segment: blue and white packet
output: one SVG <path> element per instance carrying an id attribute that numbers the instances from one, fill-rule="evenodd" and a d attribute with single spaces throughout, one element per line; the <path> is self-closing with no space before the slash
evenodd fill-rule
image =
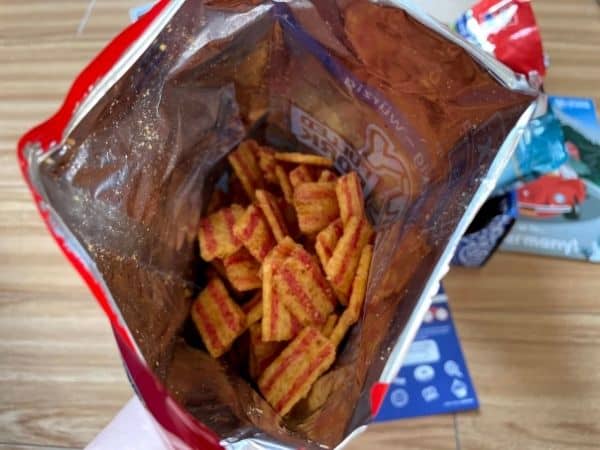
<path id="1" fill-rule="evenodd" d="M 451 314 L 446 293 L 442 289 L 433 299 L 432 304 L 411 346 L 400 371 L 390 386 L 375 422 L 382 422 L 421 416 L 426 416 L 478 409 L 479 405 L 477 394 L 468 370 Z"/>

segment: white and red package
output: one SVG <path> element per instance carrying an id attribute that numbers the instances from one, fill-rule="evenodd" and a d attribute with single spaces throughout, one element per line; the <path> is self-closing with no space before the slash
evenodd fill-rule
<path id="1" fill-rule="evenodd" d="M 530 77 L 535 76 L 544 77 L 546 72 L 545 60 L 541 37 L 530 0 L 483 0 L 478 2 L 461 16 L 456 23 L 456 31 L 471 42 L 479 46 L 485 51 L 492 54 L 499 60 L 515 71 Z"/>

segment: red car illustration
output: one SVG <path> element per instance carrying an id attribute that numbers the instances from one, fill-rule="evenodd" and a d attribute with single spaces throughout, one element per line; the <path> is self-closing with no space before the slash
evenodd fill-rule
<path id="1" fill-rule="evenodd" d="M 561 215 L 568 215 L 572 217 L 578 217 L 579 205 L 583 202 L 586 196 L 586 187 L 584 182 L 578 178 L 567 178 L 560 174 L 548 174 L 519 188 L 517 192 L 520 213 L 526 216 L 539 217 L 555 217 Z"/>

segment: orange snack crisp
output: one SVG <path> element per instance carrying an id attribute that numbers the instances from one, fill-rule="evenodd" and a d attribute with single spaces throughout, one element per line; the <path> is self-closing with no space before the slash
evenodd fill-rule
<path id="1" fill-rule="evenodd" d="M 258 385 L 261 392 L 277 413 L 284 415 L 290 411 L 297 402 L 307 395 L 313 383 L 331 366 L 335 358 L 335 346 L 315 328 L 306 327 L 298 335 L 265 370 L 258 380 Z"/>
<path id="2" fill-rule="evenodd" d="M 353 216 L 349 220 L 340 239 L 337 244 L 332 255 L 325 268 L 325 272 L 341 302 L 346 305 L 352 285 L 352 283 L 363 247 L 368 244 L 373 234 L 373 231 L 366 218 Z"/>
<path id="3" fill-rule="evenodd" d="M 327 264 L 332 255 L 336 245 L 343 233 L 343 228 L 341 219 L 338 219 L 319 232 L 316 237 L 315 250 L 323 267 L 326 267 Z"/>
<path id="4" fill-rule="evenodd" d="M 282 303 L 280 291 L 274 283 L 274 276 L 276 269 L 291 252 L 295 249 L 297 245 L 292 239 L 288 237 L 278 244 L 265 259 L 262 266 L 263 294 L 263 309 L 262 332 L 263 340 L 268 341 L 278 341 L 289 340 L 299 332 L 300 326 L 298 322 L 290 313 Z"/>
<path id="5" fill-rule="evenodd" d="M 337 199 L 335 191 L 335 183 L 313 182 L 308 183 L 303 183 L 297 186 L 294 192 L 294 206 L 296 210 L 300 230 L 305 234 L 309 234 L 318 232 L 327 226 L 339 216 L 339 211 Z"/>
<path id="6" fill-rule="evenodd" d="M 298 164 L 316 165 L 317 166 L 330 167 L 334 164 L 330 159 L 320 156 L 316 155 L 299 153 L 283 152 L 275 153 L 275 158 L 279 161 Z"/>
<path id="7" fill-rule="evenodd" d="M 248 250 L 257 260 L 262 262 L 271 249 L 275 246 L 276 242 L 271 232 L 269 225 L 260 209 L 254 205 L 250 205 L 235 224 L 233 228 L 233 232 L 235 236 Z"/>
<path id="8" fill-rule="evenodd" d="M 257 203 L 269 225 L 272 232 L 277 242 L 281 241 L 289 234 L 284 216 L 279 205 L 278 199 L 274 195 L 267 191 L 261 190 L 256 190 L 256 197 Z"/>
<path id="9" fill-rule="evenodd" d="M 339 205 L 340 216 L 344 225 L 347 225 L 349 219 L 354 216 L 361 217 L 365 216 L 363 193 L 358 175 L 354 172 L 351 172 L 337 179 L 336 188 L 336 193 Z"/>
<path id="10" fill-rule="evenodd" d="M 216 258 L 222 258 L 230 255 L 236 252 L 241 246 L 242 242 L 235 237 L 233 229 L 236 222 L 241 218 L 244 213 L 244 209 L 236 203 L 227 208 L 223 208 L 207 217 L 201 219 L 199 231 L 199 240 L 201 256 L 206 261 L 210 261 Z"/>
<path id="11" fill-rule="evenodd" d="M 304 325 L 314 324 L 319 326 L 324 324 L 328 316 L 334 309 L 337 303 L 333 292 L 314 257 L 304 250 L 301 246 L 297 246 L 276 270 L 274 276 L 274 281 L 278 288 L 282 302 L 289 311 Z"/>
<path id="12" fill-rule="evenodd" d="M 341 341 L 351 326 L 358 321 L 364 302 L 366 292 L 369 270 L 373 253 L 373 245 L 366 245 L 363 249 L 361 253 L 356 273 L 352 285 L 352 291 L 347 309 L 343 313 L 339 320 L 331 332 L 328 336 L 332 343 L 337 346 Z"/>
<path id="13" fill-rule="evenodd" d="M 218 278 L 212 278 L 193 304 L 191 310 L 192 318 L 210 354 L 215 358 L 222 356 L 231 346 L 237 337 L 241 335 L 246 328 L 246 318 L 244 313 L 230 297 L 222 281 Z"/>
<path id="14" fill-rule="evenodd" d="M 242 292 L 260 288 L 262 285 L 262 281 L 259 276 L 260 264 L 245 248 L 242 248 L 235 253 L 223 259 L 223 264 L 226 276 L 231 285 L 235 290 Z"/>
<path id="15" fill-rule="evenodd" d="M 274 156 L 275 155 L 275 151 L 267 147 L 257 145 L 255 151 L 260 169 L 261 169 L 266 180 L 271 183 L 277 183 L 278 181 L 275 172 L 275 168 L 277 164 L 276 160 Z"/>
<path id="16" fill-rule="evenodd" d="M 241 182 L 244 189 L 249 198 L 253 200 L 256 189 L 263 188 L 263 174 L 259 166 L 255 153 L 256 141 L 248 140 L 241 143 L 236 150 L 228 155 L 228 160 L 238 178 Z"/>
<path id="17" fill-rule="evenodd" d="M 293 204 L 293 187 L 291 184 L 287 174 L 284 169 L 281 165 L 276 165 L 275 170 L 275 174 L 285 199 L 288 204 Z"/>

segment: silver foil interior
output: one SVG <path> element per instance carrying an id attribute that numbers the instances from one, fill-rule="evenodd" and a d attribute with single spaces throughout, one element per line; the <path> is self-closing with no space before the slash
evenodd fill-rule
<path id="1" fill-rule="evenodd" d="M 430 293 L 442 275 L 458 238 L 491 188 L 518 137 L 517 123 L 528 120 L 535 94 L 524 81 L 463 42 L 411 6 L 378 4 L 364 0 L 289 1 L 189 1 L 172 3 L 145 37 L 95 89 L 79 109 L 63 142 L 48 154 L 32 153 L 32 177 L 58 227 L 72 240 L 83 261 L 97 272 L 146 361 L 178 402 L 221 436 L 229 448 L 333 448 L 370 420 L 370 387 L 395 369 L 418 324 Z M 357 170 L 364 182 L 369 215 L 378 232 L 366 301 L 361 319 L 344 342 L 334 366 L 317 386 L 324 400 L 315 408 L 302 404 L 281 421 L 239 370 L 240 358 L 212 360 L 192 333 L 187 318 L 192 297 L 202 286 L 196 231 L 203 208 L 216 180 L 228 170 L 224 157 L 248 135 L 280 149 L 320 153 L 333 158 L 338 171 Z"/>

